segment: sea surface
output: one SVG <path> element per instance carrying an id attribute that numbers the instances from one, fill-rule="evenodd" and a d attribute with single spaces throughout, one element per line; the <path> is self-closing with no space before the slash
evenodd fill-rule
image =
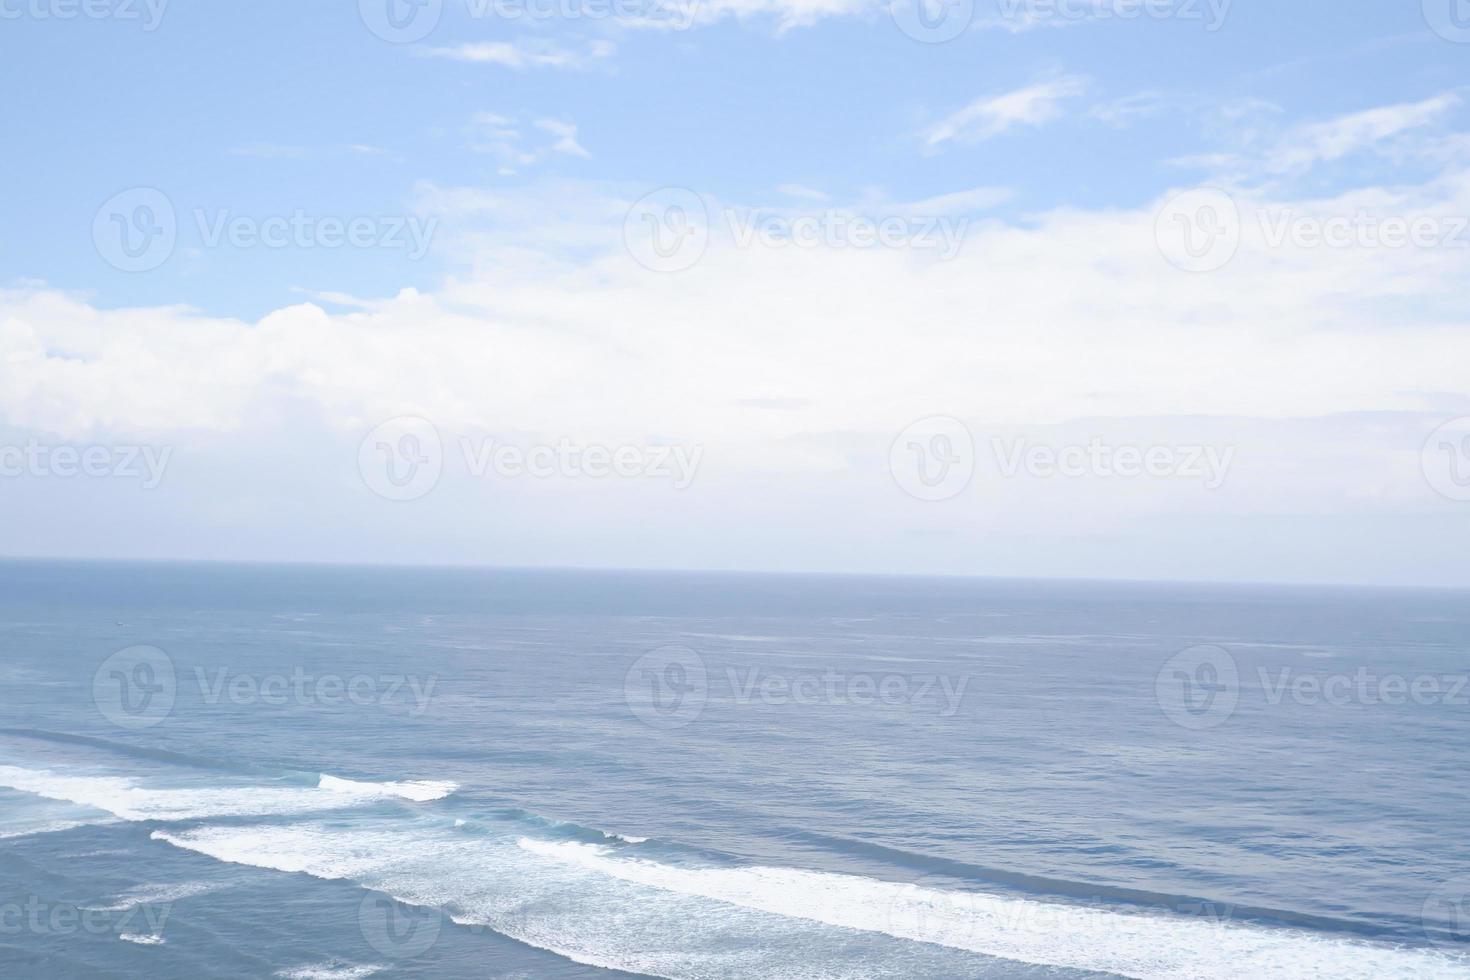
<path id="1" fill-rule="evenodd" d="M 1470 595 L 1441 592 L 895 578 L 7 561 L 0 564 L 0 977 L 568 978 L 636 976 L 695 978 L 1470 977 Z"/>

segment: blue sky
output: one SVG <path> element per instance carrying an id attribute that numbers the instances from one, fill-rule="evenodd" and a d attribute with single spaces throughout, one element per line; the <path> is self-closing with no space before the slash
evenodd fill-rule
<path id="1" fill-rule="evenodd" d="M 846 201 L 874 191 L 913 201 L 987 184 L 1015 189 L 1006 216 L 1059 206 L 1136 206 L 1164 188 L 1201 175 L 1167 161 L 1219 149 L 1230 137 L 1211 110 L 1255 100 L 1273 105 L 1266 123 L 1281 128 L 1374 106 L 1416 101 L 1465 84 L 1465 48 L 1433 35 L 1416 4 L 1229 3 L 1217 31 L 1208 5 L 1180 5 L 1175 18 L 1091 21 L 1028 30 L 974 29 L 944 44 L 920 44 L 903 34 L 884 10 L 864 6 L 783 30 L 784 5 L 678 32 L 628 28 L 606 19 L 510 21 L 468 16 L 467 0 L 450 0 L 437 28 L 419 44 L 387 44 L 368 32 L 353 3 L 207 5 L 173 0 L 152 32 L 139 20 L 11 20 L 4 24 L 6 91 L 27 93 L 4 107 L 13 147 L 0 164 L 12 196 L 0 226 L 0 259 L 13 275 L 95 292 L 102 305 L 186 302 L 214 313 L 256 316 L 291 301 L 293 287 L 372 294 L 386 282 L 431 287 L 444 270 L 437 256 L 423 263 L 372 251 L 210 255 L 138 277 L 113 271 L 87 247 L 94 209 L 119 189 L 139 185 L 162 188 L 182 207 L 252 212 L 403 213 L 418 182 L 513 189 L 553 178 L 607 181 L 631 188 L 682 185 L 755 204 L 777 200 L 782 184 L 811 186 Z M 1047 126 L 1018 125 L 995 138 L 924 153 L 924 129 L 976 99 L 1059 77 L 1079 79 L 1082 89 Z M 513 175 L 498 174 L 497 160 L 472 148 L 471 120 L 486 112 L 518 120 L 533 133 L 535 119 L 571 122 L 587 157 L 551 154 Z M 576 67 L 514 67 L 425 56 L 425 52 L 488 42 L 570 53 L 585 62 Z M 1140 97 L 1163 102 L 1148 116 L 1112 126 L 1089 112 Z M 587 54 L 600 42 L 616 49 L 602 57 Z M 976 22 L 1001 13 L 980 3 Z"/>
<path id="2" fill-rule="evenodd" d="M 1461 461 L 1424 441 L 1470 412 L 1466 264 L 1456 223 L 1470 206 L 1470 16 L 1460 0 L 1376 4 L 1107 0 L 961 0 L 927 9 L 958 36 L 927 44 L 904 33 L 914 9 L 852 0 L 700 0 L 682 30 L 608 16 L 476 17 L 472 0 L 442 0 L 406 22 L 422 39 L 390 44 L 369 27 L 405 1 L 219 3 L 92 0 L 99 17 L 64 17 L 78 0 L 0 0 L 0 79 L 7 90 L 0 224 L 0 443 L 169 447 L 171 476 L 143 494 L 125 480 L 7 476 L 10 497 L 32 517 L 0 550 L 20 554 L 463 562 L 1470 583 L 1461 561 L 1470 512 L 1427 471 Z M 997 435 L 1043 443 L 1233 448 L 1230 482 L 1205 490 L 1179 475 L 1138 483 L 1092 467 L 1078 478 L 985 473 Z M 663 480 L 468 475 L 462 443 L 489 439 L 529 446 L 699 447 L 702 477 L 672 495 Z M 441 446 L 442 477 L 422 499 L 386 502 L 360 470 L 359 443 L 382 422 L 427 418 Z M 975 487 L 940 501 L 913 500 L 889 451 L 914 423 L 958 418 L 978 459 Z M 1212 269 L 1184 271 L 1160 236 L 1180 191 L 1220 192 L 1242 227 L 1239 248 Z M 685 192 L 709 228 L 688 268 L 652 270 L 629 236 L 660 225 L 632 202 Z M 1273 228 L 1299 219 L 1433 222 L 1432 248 L 1273 240 Z M 119 269 L 96 236 L 138 217 L 139 188 L 164 195 L 177 241 L 141 271 Z M 807 249 L 741 236 L 748 218 L 818 228 L 824 243 Z M 854 247 L 847 220 L 896 221 L 909 237 L 896 248 Z M 367 220 L 362 244 L 321 248 L 321 223 Z M 295 217 L 311 230 L 272 248 L 249 236 Z M 953 233 L 954 256 L 924 248 L 925 229 Z M 209 239 L 233 219 L 247 237 Z"/>

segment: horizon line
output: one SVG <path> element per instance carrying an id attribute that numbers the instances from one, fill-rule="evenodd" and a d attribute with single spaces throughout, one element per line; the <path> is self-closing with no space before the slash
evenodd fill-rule
<path id="1" fill-rule="evenodd" d="M 902 579 L 987 582 L 1241 588 L 1470 593 L 1470 585 L 1402 583 L 1290 581 L 1252 579 L 1168 579 L 1129 577 L 1099 578 L 1081 576 L 1011 575 L 968 573 L 750 569 L 730 568 L 649 567 L 598 565 L 524 565 L 469 562 L 385 562 L 318 559 L 144 558 L 95 556 L 0 555 L 0 563 L 15 563 L 251 566 L 297 568 L 398 570 L 402 571 L 565 572 L 651 575 L 655 574 L 792 578 Z"/>

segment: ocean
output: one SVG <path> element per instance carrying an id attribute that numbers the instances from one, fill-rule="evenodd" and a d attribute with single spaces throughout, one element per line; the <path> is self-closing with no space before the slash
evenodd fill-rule
<path id="1" fill-rule="evenodd" d="M 1470 596 L 1451 592 L 831 576 L 3 561 L 0 578 L 0 977 L 562 978 L 640 976 L 679 978 L 1470 977 L 1470 779 Z"/>

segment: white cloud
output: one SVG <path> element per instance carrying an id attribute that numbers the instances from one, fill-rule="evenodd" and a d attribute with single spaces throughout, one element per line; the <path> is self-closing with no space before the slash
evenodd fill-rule
<path id="1" fill-rule="evenodd" d="M 1244 99 L 1213 105 L 1195 99 L 1178 101 L 1216 142 L 1215 148 L 1165 159 L 1167 165 L 1203 171 L 1210 182 L 1226 186 L 1275 186 L 1280 194 L 1320 167 L 1353 156 L 1359 165 L 1354 180 L 1365 180 L 1362 174 L 1375 163 L 1380 165 L 1381 180 L 1392 181 L 1404 172 L 1404 163 L 1412 161 L 1425 171 L 1453 167 L 1470 160 L 1470 135 L 1445 131 L 1444 122 L 1464 102 L 1458 94 L 1449 92 L 1419 101 L 1372 108 L 1314 123 L 1284 125 L 1282 106 L 1258 99 Z M 1147 99 L 1137 98 L 1095 107 L 1092 115 L 1115 124 L 1126 124 L 1132 108 L 1147 106 Z"/>
<path id="2" fill-rule="evenodd" d="M 1144 4 L 1136 0 L 1070 0 L 1036 3 L 1025 0 L 995 0 L 996 14 L 975 20 L 978 29 L 999 29 L 1015 34 L 1024 33 L 1038 28 L 1059 28 L 1103 21 L 1135 22 L 1142 18 L 1153 19 L 1173 19 L 1201 24 L 1207 31 L 1217 31 L 1224 25 L 1233 0 L 1205 0 L 1162 4 L 1154 3 Z"/>
<path id="3" fill-rule="evenodd" d="M 551 152 L 583 157 L 591 156 L 577 141 L 577 126 L 571 123 L 552 119 L 539 119 L 534 124 L 537 128 L 556 137 L 555 141 L 550 148 Z"/>
<path id="4" fill-rule="evenodd" d="M 1096 104 L 1088 112 L 1092 117 L 1118 128 L 1123 128 L 1137 121 L 1170 113 L 1201 121 L 1210 129 L 1227 131 L 1243 142 L 1249 140 L 1253 118 L 1280 114 L 1283 110 L 1275 103 L 1255 98 L 1242 98 L 1221 102 L 1193 94 L 1146 90 L 1128 96 Z"/>
<path id="5" fill-rule="evenodd" d="M 1323 578 L 1370 566 L 1404 578 L 1465 580 L 1463 514 L 1426 487 L 1418 455 L 1435 419 L 1470 414 L 1470 249 L 1267 247 L 1262 226 L 1248 222 L 1236 260 L 1213 274 L 1189 275 L 1166 264 L 1154 240 L 1156 201 L 1132 208 L 1066 209 L 974 224 L 954 260 L 893 248 L 738 246 L 717 223 L 702 261 L 677 275 L 646 272 L 622 248 L 626 205 L 642 192 L 562 180 L 512 192 L 420 185 L 420 211 L 443 219 L 438 244 L 457 261 L 438 289 L 365 299 L 328 292 L 249 322 L 172 307 L 118 310 L 35 284 L 0 292 L 0 416 L 6 429 L 60 439 L 156 439 L 175 447 L 177 483 L 92 506 L 42 486 L 24 513 L 105 515 L 109 544 L 145 554 L 174 526 L 176 554 L 196 545 L 221 556 L 753 567 L 779 562 L 859 569 L 1054 573 L 1095 574 Z M 1120 444 L 1233 445 L 1238 476 L 1214 494 L 1184 484 L 978 480 L 970 498 L 917 509 L 884 472 L 892 438 L 914 420 L 933 414 L 964 418 L 982 441 L 993 435 L 1080 440 L 1101 432 Z M 450 465 L 462 434 L 495 433 L 516 442 L 701 445 L 707 462 L 689 492 L 643 483 L 474 482 Z M 374 424 L 406 413 L 434 420 L 450 455 L 443 484 L 423 506 L 384 507 L 360 483 L 356 447 Z M 1366 186 L 1328 201 L 1237 189 L 1239 209 L 1330 215 L 1369 210 L 1448 217 L 1470 214 L 1470 173 L 1462 161 L 1418 186 Z M 994 206 L 1007 192 L 983 187 L 891 207 L 895 213 L 960 213 Z M 571 134 L 487 112 L 473 122 L 489 139 Z M 13 528 L 12 549 L 46 543 Z"/>
<path id="6" fill-rule="evenodd" d="M 633 263 L 621 246 L 623 201 L 583 185 L 561 183 L 512 194 L 424 187 L 422 203 L 445 220 L 448 253 L 474 252 L 439 291 L 365 302 L 365 311 L 335 315 L 309 304 L 286 307 L 251 325 L 170 308 L 108 311 L 49 289 L 26 288 L 0 296 L 0 409 L 9 420 L 75 436 L 101 426 L 126 431 L 197 429 L 225 432 L 248 423 L 251 406 L 274 390 L 310 401 L 340 427 L 412 408 L 454 425 L 543 425 L 542 392 L 557 390 L 560 424 L 606 433 L 682 429 L 765 445 L 767 440 L 838 429 L 882 431 L 907 415 L 941 409 L 1024 425 L 1090 415 L 1244 415 L 1279 418 L 1357 411 L 1410 411 L 1425 407 L 1425 392 L 1470 391 L 1470 334 L 1462 328 L 1470 250 L 1268 249 L 1253 229 L 1233 264 L 1211 275 L 1182 275 L 1161 259 L 1154 240 L 1152 205 L 1132 210 L 1057 210 L 1016 225 L 996 221 L 973 227 L 963 250 L 949 263 L 899 249 L 739 247 L 715 233 L 704 261 L 682 275 L 651 275 Z M 1470 213 L 1470 178 L 1334 201 L 1240 199 L 1242 210 L 1267 206 L 1330 214 L 1371 201 L 1403 212 Z M 772 388 L 816 406 L 785 430 L 747 430 L 728 407 Z M 1393 329 L 1382 329 L 1384 304 L 1394 306 Z M 574 257 L 596 242 L 593 258 Z"/>
<path id="7" fill-rule="evenodd" d="M 1164 161 L 1165 165 L 1188 169 L 1205 170 L 1217 173 L 1241 166 L 1241 159 L 1237 154 L 1220 152 L 1222 153 L 1211 153 L 1195 154 L 1169 158 Z"/>
<path id="8" fill-rule="evenodd" d="M 811 26 L 822 20 L 833 17 L 871 15 L 875 10 L 872 0 L 671 0 L 671 5 L 679 10 L 684 21 L 704 25 L 714 23 L 726 18 L 745 20 L 767 17 L 776 19 L 778 34 L 798 28 Z"/>
<path id="9" fill-rule="evenodd" d="M 303 160 L 332 154 L 347 153 L 368 156 L 388 156 L 390 152 L 382 148 L 366 144 L 349 144 L 341 146 L 323 146 L 315 147 L 257 143 L 233 147 L 227 151 L 230 155 L 260 159 L 293 160 Z"/>
<path id="10" fill-rule="evenodd" d="M 950 141 L 975 142 L 996 136 L 1017 125 L 1038 127 L 1059 117 L 1062 113 L 1061 103 L 1066 99 L 1080 95 L 1087 89 L 1087 79 L 1073 75 L 1034 84 L 1008 93 L 982 97 L 931 126 L 924 134 L 925 147 L 934 148 Z"/>
<path id="11" fill-rule="evenodd" d="M 939 215 L 960 214 L 991 209 L 1014 198 L 1014 190 L 1001 187 L 978 187 L 970 189 L 931 197 L 903 205 L 900 210 L 912 215 Z"/>
<path id="12" fill-rule="evenodd" d="M 467 43 L 449 47 L 435 47 L 420 50 L 424 56 L 474 63 L 491 64 L 518 70 L 533 68 L 584 69 L 611 56 L 617 50 L 612 42 L 601 40 L 594 41 L 578 52 L 536 39 L 521 39 L 513 42 L 485 42 Z"/>
<path id="13" fill-rule="evenodd" d="M 886 12 L 886 3 L 873 0 L 646 0 L 640 3 L 618 5 L 612 16 L 621 27 L 661 31 L 683 31 L 693 27 L 709 26 L 726 20 L 749 21 L 774 21 L 776 34 L 784 34 L 795 29 L 809 27 L 829 18 L 847 17 L 869 18 Z"/>
<path id="14" fill-rule="evenodd" d="M 498 113 L 482 112 L 473 116 L 465 128 L 468 145 L 473 151 L 497 157 L 500 161 L 500 174 L 509 175 L 542 161 L 552 153 L 587 158 L 591 154 L 577 141 L 577 126 L 571 122 L 553 119 L 537 119 L 532 124 L 532 128 L 551 137 L 551 141 L 533 144 L 516 119 Z"/>
<path id="15" fill-rule="evenodd" d="M 1299 127 L 1288 134 L 1268 160 L 1269 169 L 1278 173 L 1305 170 L 1318 163 L 1334 161 L 1356 151 L 1375 147 L 1391 138 L 1442 120 L 1447 114 L 1462 104 L 1461 98 L 1451 92 L 1417 102 L 1392 105 L 1341 116 L 1326 122 Z"/>
<path id="16" fill-rule="evenodd" d="M 1227 101 L 1218 105 L 1215 110 L 1224 118 L 1233 121 L 1237 121 L 1256 115 L 1278 115 L 1284 111 L 1280 105 L 1272 101 L 1253 97 L 1247 97 Z"/>
<path id="17" fill-rule="evenodd" d="M 1122 128 L 1140 119 L 1148 118 L 1181 108 L 1181 101 L 1178 97 L 1155 91 L 1145 91 L 1126 97 L 1095 105 L 1089 111 L 1090 116 L 1115 127 Z"/>
<path id="18" fill-rule="evenodd" d="M 1109 0 L 1094 0 L 1090 8 L 1082 7 L 1079 3 L 1073 16 L 1060 16 L 1058 9 L 1039 9 L 1037 5 L 1024 3 L 1019 0 L 997 0 L 995 15 L 976 18 L 975 27 L 982 30 L 998 29 L 1014 34 L 1025 33 L 1038 28 L 1056 28 L 1072 26 L 1094 19 L 1096 11 L 1105 7 Z"/>

